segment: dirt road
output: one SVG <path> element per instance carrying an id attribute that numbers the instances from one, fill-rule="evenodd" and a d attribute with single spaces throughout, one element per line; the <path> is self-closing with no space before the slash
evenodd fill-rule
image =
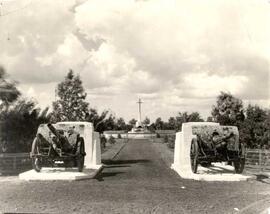
<path id="1" fill-rule="evenodd" d="M 105 161 L 106 167 L 96 179 L 92 180 L 65 182 L 58 181 L 50 182 L 30 182 L 20 181 L 16 179 L 5 179 L 0 182 L 0 211 L 5 212 L 29 212 L 74 213 L 253 213 L 260 213 L 268 207 L 270 207 L 270 185 L 266 179 L 246 182 L 209 182 L 186 180 L 182 179 L 172 170 L 168 167 L 155 149 L 152 143 L 144 140 L 135 140 L 126 144 L 114 160 L 109 160 Z"/>

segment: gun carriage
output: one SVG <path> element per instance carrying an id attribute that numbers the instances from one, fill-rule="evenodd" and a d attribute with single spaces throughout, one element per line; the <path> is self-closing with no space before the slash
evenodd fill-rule
<path id="1" fill-rule="evenodd" d="M 30 156 L 32 159 L 32 165 L 35 170 L 39 173 L 43 166 L 52 166 L 77 167 L 80 173 L 83 169 L 84 165 L 85 151 L 85 146 L 83 137 L 79 136 L 81 135 L 72 128 L 66 129 L 60 129 L 56 128 L 58 124 L 41 124 L 38 129 L 35 139 L 33 141 Z"/>
<path id="2" fill-rule="evenodd" d="M 192 128 L 192 134 L 196 136 L 192 139 L 191 143 L 190 154 L 191 168 L 194 173 L 197 173 L 198 164 L 205 166 L 210 166 L 212 162 L 228 162 L 229 164 L 234 166 L 236 173 L 242 173 L 244 168 L 245 160 L 245 149 L 243 144 L 239 143 L 239 135 L 237 127 L 231 126 L 198 126 Z"/>

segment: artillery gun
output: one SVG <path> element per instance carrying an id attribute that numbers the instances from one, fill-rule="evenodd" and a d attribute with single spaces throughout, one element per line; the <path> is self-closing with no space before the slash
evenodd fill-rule
<path id="1" fill-rule="evenodd" d="M 32 159 L 32 165 L 35 171 L 39 172 L 43 166 L 59 166 L 63 165 L 66 167 L 77 167 L 80 173 L 83 169 L 84 165 L 85 151 L 85 146 L 83 137 L 81 137 L 79 133 L 74 130 L 74 128 L 62 129 L 57 128 L 57 124 L 41 124 L 38 129 L 35 139 L 33 141 L 30 156 Z"/>
<path id="2" fill-rule="evenodd" d="M 227 162 L 235 167 L 235 173 L 242 173 L 244 168 L 245 162 L 245 150 L 244 145 L 239 142 L 239 135 L 237 127 L 233 126 L 192 126 L 192 133 L 194 137 L 191 142 L 190 153 L 190 157 L 191 169 L 193 173 L 197 173 L 198 164 L 205 166 L 210 166 L 212 162 Z"/>

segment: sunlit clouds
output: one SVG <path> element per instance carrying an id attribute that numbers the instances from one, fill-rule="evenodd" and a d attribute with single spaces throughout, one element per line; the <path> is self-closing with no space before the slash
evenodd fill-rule
<path id="1" fill-rule="evenodd" d="M 139 96 L 145 101 L 143 105 L 143 114 L 153 119 L 159 116 L 165 118 L 174 115 L 179 111 L 198 111 L 205 117 L 210 114 L 211 107 L 220 91 L 228 91 L 247 102 L 257 103 L 264 107 L 269 107 L 270 79 L 269 75 L 270 61 L 270 27 L 270 4 L 265 0 L 244 0 L 190 1 L 150 0 L 146 1 L 120 0 L 113 1 L 93 0 L 83 1 L 23 0 L 14 0 L 2 5 L 2 15 L 8 14 L 0 17 L 0 64 L 4 66 L 11 77 L 20 82 L 20 88 L 25 95 L 34 97 L 43 107 L 50 104 L 55 99 L 54 92 L 57 83 L 61 81 L 70 68 L 81 76 L 91 106 L 101 109 L 109 108 L 119 116 L 129 119 L 136 116 L 136 101 Z M 14 9 L 18 12 L 7 14 Z"/>

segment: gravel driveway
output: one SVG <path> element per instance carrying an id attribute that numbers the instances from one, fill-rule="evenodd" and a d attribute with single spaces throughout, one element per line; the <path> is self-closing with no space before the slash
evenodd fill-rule
<path id="1" fill-rule="evenodd" d="M 67 182 L 69 181 L 39 182 L 30 182 L 20 181 L 15 178 L 10 178 L 0 179 L 0 211 L 4 212 L 71 213 L 252 213 L 252 214 L 261 212 L 270 206 L 270 181 L 266 179 L 259 179 L 254 181 L 242 182 L 205 182 L 181 179 L 174 171 L 169 168 L 154 145 L 146 140 L 133 140 L 128 142 L 118 155 L 112 160 L 107 160 L 103 163 L 107 165 L 97 178 L 92 180 L 77 181 Z"/>

